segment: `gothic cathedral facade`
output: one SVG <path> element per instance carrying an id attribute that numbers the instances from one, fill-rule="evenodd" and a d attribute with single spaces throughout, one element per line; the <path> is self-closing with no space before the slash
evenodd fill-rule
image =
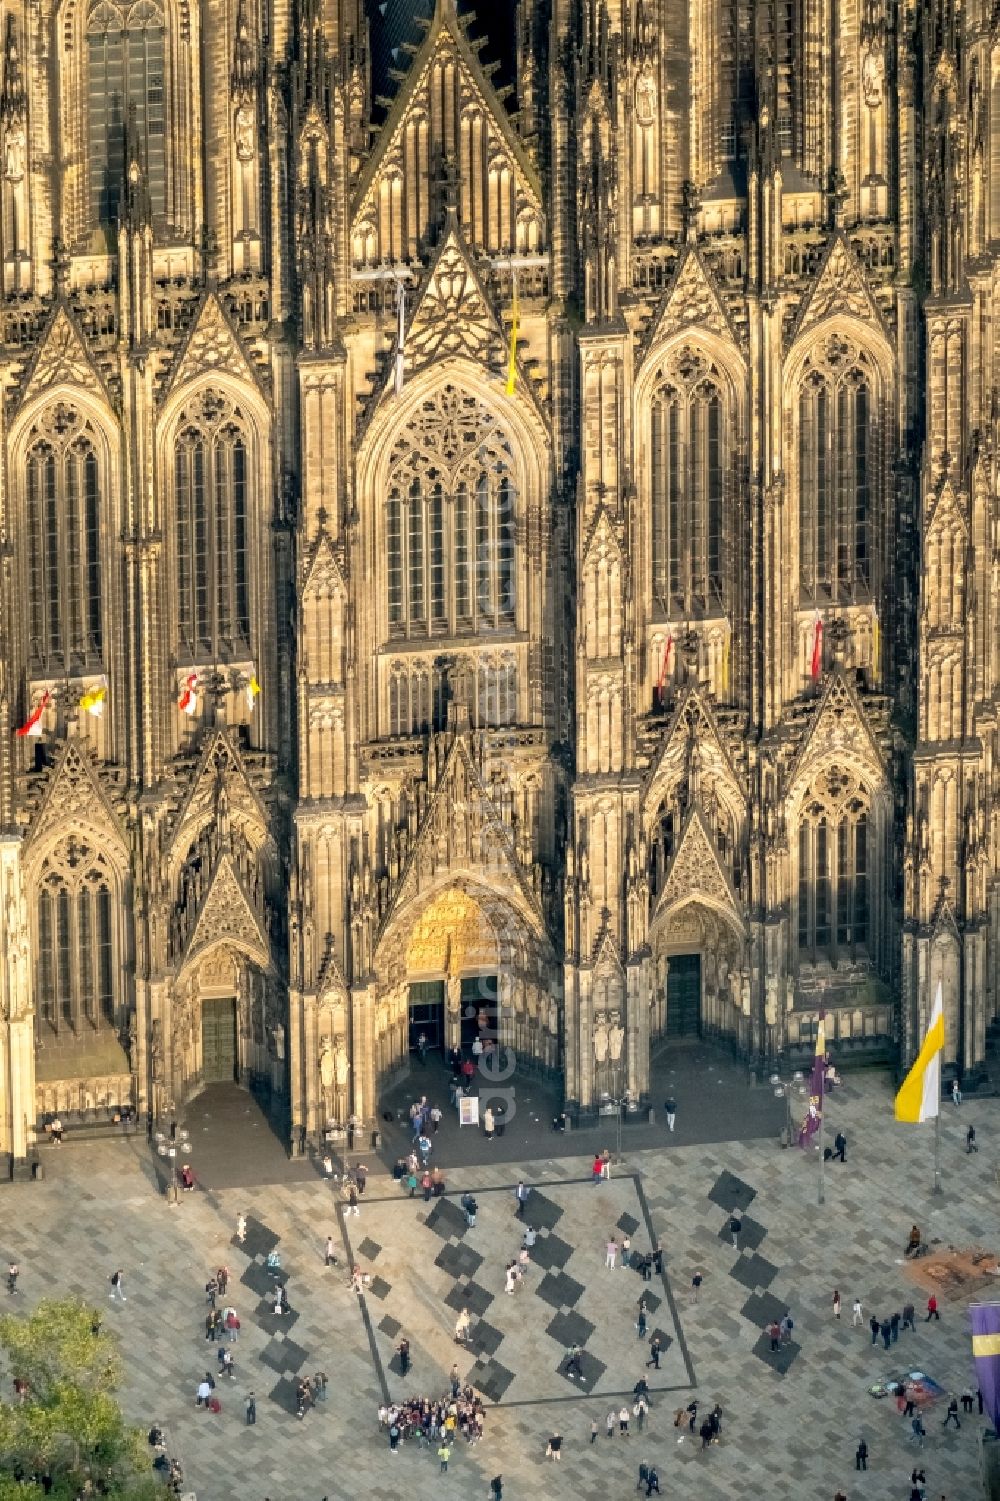
<path id="1" fill-rule="evenodd" d="M 373 1120 L 418 1031 L 450 1048 L 488 1012 L 514 1065 L 560 1076 L 569 1110 L 591 1113 L 604 1096 L 647 1102 L 652 1049 L 689 1031 L 716 1037 L 761 1066 L 809 1047 L 820 1008 L 837 1051 L 909 1059 L 941 984 L 949 1069 L 974 1082 L 1000 1002 L 1000 20 L 988 0 L 513 0 L 473 15 L 452 0 L 10 0 L 3 12 L 0 90 L 0 1155 L 22 1164 L 47 1111 L 82 1120 L 126 1103 L 156 1123 L 219 1077 L 263 1091 L 300 1147 L 334 1123 Z"/>

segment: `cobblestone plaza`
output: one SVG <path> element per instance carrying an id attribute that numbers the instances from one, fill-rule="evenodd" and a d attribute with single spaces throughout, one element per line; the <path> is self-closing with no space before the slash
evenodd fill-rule
<path id="1" fill-rule="evenodd" d="M 25 1305 L 53 1290 L 93 1299 L 123 1338 L 127 1375 L 123 1404 L 137 1423 L 161 1422 L 199 1501 L 363 1501 L 385 1495 L 480 1497 L 502 1472 L 505 1497 L 605 1498 L 632 1494 L 640 1461 L 657 1465 L 664 1495 L 694 1501 L 765 1495 L 777 1501 L 846 1496 L 884 1501 L 906 1496 L 915 1453 L 895 1404 L 868 1396 L 870 1384 L 905 1371 L 924 1370 L 948 1393 L 974 1383 L 966 1304 L 983 1293 L 984 1280 L 941 1291 L 941 1324 L 921 1322 L 929 1286 L 901 1256 L 911 1222 L 940 1247 L 997 1249 L 991 1142 L 1000 1114 L 995 1101 L 948 1105 L 942 1123 L 943 1194 L 932 1197 L 932 1129 L 895 1125 L 889 1076 L 873 1072 L 854 1076 L 828 1100 L 828 1139 L 842 1127 L 849 1141 L 846 1165 L 827 1163 L 824 1206 L 819 1207 L 816 1155 L 781 1149 L 775 1137 L 704 1144 L 682 1101 L 675 1140 L 646 1149 L 651 1136 L 627 1134 L 625 1160 L 606 1183 L 592 1183 L 589 1155 L 539 1158 L 537 1136 L 534 1161 L 490 1163 L 491 1142 L 463 1137 L 447 1117 L 436 1147 L 442 1161 L 472 1155 L 481 1161 L 447 1169 L 448 1195 L 427 1205 L 373 1168 L 359 1216 L 344 1220 L 339 1194 L 307 1166 L 266 1150 L 266 1128 L 247 1099 L 244 1138 L 230 1143 L 244 1186 L 201 1188 L 171 1208 L 159 1194 L 146 1145 L 137 1139 L 48 1150 L 45 1182 L 3 1188 L 0 1255 L 19 1258 Z M 487 1398 L 486 1435 L 479 1446 L 457 1445 L 448 1475 L 414 1442 L 393 1458 L 376 1416 L 384 1397 L 443 1393 L 453 1360 Z M 219 1381 L 222 1412 L 215 1417 L 194 1409 L 195 1386 L 216 1355 L 203 1336 L 204 1282 L 221 1262 L 232 1271 L 229 1295 L 242 1319 L 234 1382 Z M 928 1495 L 961 1501 L 978 1496 L 978 1415 L 944 1431 L 944 1401 L 925 1412 Z M 526 1218 L 539 1230 L 532 1268 L 512 1298 L 504 1295 L 503 1268 L 521 1244 L 513 1188 L 521 1175 L 533 1187 Z M 644 1284 L 634 1271 L 605 1266 L 605 1242 L 628 1233 L 639 1251 L 658 1238 L 665 1249 L 665 1276 Z M 604 1419 L 645 1371 L 653 1394 L 645 1432 L 607 1440 Z M 672 1417 L 691 1400 L 724 1406 L 722 1442 L 706 1451 Z M 918 1326 L 888 1351 L 872 1346 L 867 1317 L 888 1317 L 912 1299 Z M 296 1422 L 293 1378 L 322 1368 L 330 1378 L 329 1399 Z M 292 1309 L 283 1319 L 268 1312 L 266 1254 L 279 1250 Z M 742 1114 L 727 1078 L 704 1073 L 703 1113 Z M 649 1351 L 634 1329 L 636 1301 L 649 1293 L 649 1335 L 659 1332 L 665 1351 L 659 1372 L 644 1370 Z M 772 1357 L 762 1326 L 791 1310 L 793 1340 Z M 348 1254 L 372 1275 L 364 1297 L 353 1294 L 342 1264 Z M 467 1350 L 452 1342 L 456 1310 L 473 1312 L 473 1340 Z M 584 1346 L 583 1381 L 571 1381 L 560 1371 L 571 1343 Z M 402 1334 L 412 1341 L 413 1372 L 403 1381 L 393 1348 Z M 475 1228 L 467 1227 L 457 1200 L 468 1189 L 480 1204 Z M 108 1300 L 108 1274 L 125 1268 L 125 1305 Z M 732 1248 L 728 1215 L 737 1204 L 744 1211 L 740 1251 Z M 870 1447 L 869 1471 L 856 1473 L 853 1454 L 862 1433 Z M 259 1404 L 256 1428 L 244 1427 L 243 1400 L 252 1388 Z M 342 1265 L 326 1269 L 323 1254 L 327 1234 L 334 1233 Z M 565 1437 L 561 1465 L 544 1458 L 551 1433 Z M 967 1156 L 964 1131 L 973 1122 L 984 1150 Z M 189 1118 L 195 1162 L 204 1126 L 196 1110 Z M 238 1213 L 249 1216 L 245 1246 L 233 1238 Z M 853 1297 L 863 1300 L 865 1326 L 851 1327 Z M 689 1291 L 695 1269 L 706 1278 L 697 1304 Z M 834 1287 L 844 1299 L 841 1320 L 831 1314 Z M 245 1187 L 249 1175 L 277 1180 Z"/>

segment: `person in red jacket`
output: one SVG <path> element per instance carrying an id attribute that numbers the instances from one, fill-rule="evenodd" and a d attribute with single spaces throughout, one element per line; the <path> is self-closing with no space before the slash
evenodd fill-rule
<path id="1" fill-rule="evenodd" d="M 928 1313 L 924 1322 L 929 1322 L 932 1318 L 940 1321 L 940 1316 L 936 1296 L 932 1295 L 928 1298 L 927 1307 Z"/>

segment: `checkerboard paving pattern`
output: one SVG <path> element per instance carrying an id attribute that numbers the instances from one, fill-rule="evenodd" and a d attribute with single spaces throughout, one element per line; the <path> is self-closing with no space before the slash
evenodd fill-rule
<path id="1" fill-rule="evenodd" d="M 643 1373 L 653 1388 L 686 1387 L 690 1381 L 663 1277 L 644 1282 L 633 1268 L 605 1268 L 606 1239 L 629 1234 L 635 1250 L 648 1249 L 643 1209 L 634 1178 L 624 1176 L 607 1183 L 545 1184 L 531 1192 L 523 1222 L 515 1216 L 513 1194 L 507 1188 L 475 1190 L 479 1210 L 472 1228 L 456 1199 L 446 1195 L 428 1204 L 405 1196 L 365 1202 L 365 1235 L 351 1251 L 373 1277 L 365 1300 L 377 1299 L 382 1309 L 372 1322 L 377 1358 L 390 1396 L 443 1388 L 452 1363 L 493 1403 L 540 1402 L 578 1393 L 596 1394 L 628 1392 Z M 504 1292 L 505 1267 L 518 1253 L 528 1224 L 538 1233 L 527 1274 L 511 1296 Z M 401 1332 L 410 1340 L 414 1371 L 401 1381 L 393 1347 Z M 473 1316 L 470 1342 L 465 1347 L 454 1342 L 455 1317 L 466 1307 Z M 660 1370 L 646 1369 L 649 1340 L 658 1332 L 661 1341 Z M 636 1331 L 639 1297 L 645 1300 L 648 1327 L 644 1341 Z M 581 1346 L 580 1372 L 567 1372 L 567 1356 L 574 1345 Z"/>

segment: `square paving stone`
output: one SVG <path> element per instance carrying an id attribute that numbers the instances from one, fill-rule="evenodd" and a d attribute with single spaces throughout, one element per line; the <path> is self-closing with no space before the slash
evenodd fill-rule
<path id="1" fill-rule="evenodd" d="M 258 1325 L 269 1335 L 273 1337 L 279 1334 L 285 1336 L 289 1333 L 299 1318 L 299 1314 L 293 1309 L 289 1308 L 287 1312 L 281 1315 L 276 1315 L 271 1311 L 272 1305 L 266 1302 L 257 1312 Z"/>
<path id="2" fill-rule="evenodd" d="M 537 1229 L 553 1229 L 565 1213 L 561 1207 L 538 1190 L 534 1190 L 529 1196 L 524 1217 L 525 1223 Z"/>
<path id="3" fill-rule="evenodd" d="M 556 1341 L 567 1349 L 575 1344 L 585 1348 L 596 1327 L 579 1313 L 572 1311 L 557 1313 L 546 1327 L 546 1333 Z"/>
<path id="4" fill-rule="evenodd" d="M 753 1354 L 770 1367 L 779 1375 L 783 1376 L 787 1373 L 800 1351 L 800 1347 L 794 1340 L 782 1342 L 777 1352 L 771 1349 L 769 1335 L 762 1333 L 753 1348 Z"/>
<path id="5" fill-rule="evenodd" d="M 639 1227 L 640 1222 L 627 1212 L 621 1215 L 617 1222 L 617 1228 L 625 1235 L 631 1237 Z"/>
<path id="6" fill-rule="evenodd" d="M 743 1218 L 738 1239 L 738 1248 L 741 1253 L 747 1251 L 754 1251 L 758 1249 L 766 1237 L 767 1233 L 766 1228 L 750 1218 Z M 732 1234 L 729 1223 L 728 1217 L 720 1228 L 718 1236 L 719 1241 L 731 1243 Z"/>
<path id="7" fill-rule="evenodd" d="M 381 1300 L 383 1300 L 388 1296 L 392 1289 L 391 1284 L 379 1276 L 374 1276 L 364 1290 Z"/>
<path id="8" fill-rule="evenodd" d="M 240 1283 L 253 1291 L 262 1297 L 274 1289 L 275 1281 L 262 1263 L 258 1261 L 251 1261 L 240 1278 Z"/>
<path id="9" fill-rule="evenodd" d="M 646 1312 L 648 1316 L 656 1311 L 660 1306 L 662 1299 L 650 1290 L 648 1284 L 646 1288 L 641 1294 Z M 638 1311 L 638 1298 L 635 1306 Z"/>
<path id="10" fill-rule="evenodd" d="M 468 1226 L 464 1211 L 455 1203 L 447 1198 L 439 1198 L 424 1220 L 425 1226 L 443 1239 L 447 1240 L 464 1236 Z"/>
<path id="11" fill-rule="evenodd" d="M 457 1279 L 473 1277 L 485 1259 L 469 1245 L 448 1242 L 441 1250 L 433 1263 Z"/>
<path id="12" fill-rule="evenodd" d="M 573 1254 L 573 1248 L 554 1233 L 539 1237 L 529 1253 L 532 1263 L 547 1270 L 554 1268 L 562 1269 Z"/>
<path id="13" fill-rule="evenodd" d="M 768 1288 L 778 1273 L 778 1268 L 755 1252 L 751 1256 L 739 1255 L 734 1265 L 728 1274 L 752 1292 Z"/>
<path id="14" fill-rule="evenodd" d="M 386 1315 L 378 1324 L 378 1329 L 392 1339 L 399 1333 L 402 1326 L 399 1322 L 389 1315 Z"/>
<path id="15" fill-rule="evenodd" d="M 661 1360 L 665 1355 L 669 1348 L 673 1343 L 673 1337 L 665 1330 L 658 1326 L 648 1330 L 647 1340 L 649 1341 L 654 1337 L 658 1337 L 660 1342 L 660 1350 Z"/>
<path id="16" fill-rule="evenodd" d="M 762 1329 L 771 1322 L 780 1321 L 788 1310 L 787 1304 L 770 1293 L 755 1293 L 743 1306 L 740 1311 L 741 1315 Z"/>
<path id="17" fill-rule="evenodd" d="M 738 1207 L 741 1211 L 745 1211 L 756 1196 L 756 1190 L 728 1171 L 724 1171 L 717 1179 L 708 1195 L 709 1199 L 727 1212 L 731 1212 L 734 1207 Z"/>
<path id="18" fill-rule="evenodd" d="M 536 1294 L 544 1301 L 554 1308 L 571 1308 L 585 1292 L 585 1286 L 561 1271 L 556 1273 L 550 1272 L 543 1277 L 535 1289 Z"/>
<path id="19" fill-rule="evenodd" d="M 565 1378 L 567 1383 L 582 1391 L 592 1391 L 606 1371 L 606 1365 L 587 1351 L 583 1350 L 580 1356 L 581 1376 L 574 1376 L 567 1373 L 566 1367 L 568 1360 L 568 1356 L 563 1359 L 557 1368 L 559 1374 Z"/>
<path id="20" fill-rule="evenodd" d="M 279 1373 L 296 1373 L 307 1359 L 307 1351 L 292 1340 L 284 1339 L 272 1339 L 258 1357 L 260 1361 Z"/>
<path id="21" fill-rule="evenodd" d="M 296 1382 L 292 1377 L 285 1376 L 271 1388 L 269 1395 L 271 1400 L 284 1410 L 293 1414 L 297 1411 Z"/>
<path id="22" fill-rule="evenodd" d="M 479 1319 L 472 1327 L 470 1342 L 471 1347 L 477 1352 L 490 1356 L 494 1355 L 504 1340 L 503 1333 L 483 1319 Z"/>
<path id="23" fill-rule="evenodd" d="M 278 1245 L 280 1237 L 266 1225 L 252 1216 L 247 1216 L 246 1239 L 240 1248 L 247 1256 L 265 1258 Z M 234 1244 L 239 1245 L 238 1241 L 234 1239 Z"/>
<path id="24" fill-rule="evenodd" d="M 358 1255 L 366 1261 L 372 1261 L 379 1255 L 382 1249 L 382 1245 L 367 1237 L 361 1241 L 357 1248 Z"/>
<path id="25" fill-rule="evenodd" d="M 469 1382 L 485 1396 L 499 1404 L 514 1379 L 514 1374 L 498 1361 L 492 1358 L 485 1362 L 477 1361 L 469 1375 Z"/>
<path id="26" fill-rule="evenodd" d="M 455 1286 L 444 1300 L 448 1306 L 458 1311 L 466 1307 L 481 1317 L 493 1302 L 493 1294 L 474 1282 L 467 1283 L 463 1282 Z"/>

